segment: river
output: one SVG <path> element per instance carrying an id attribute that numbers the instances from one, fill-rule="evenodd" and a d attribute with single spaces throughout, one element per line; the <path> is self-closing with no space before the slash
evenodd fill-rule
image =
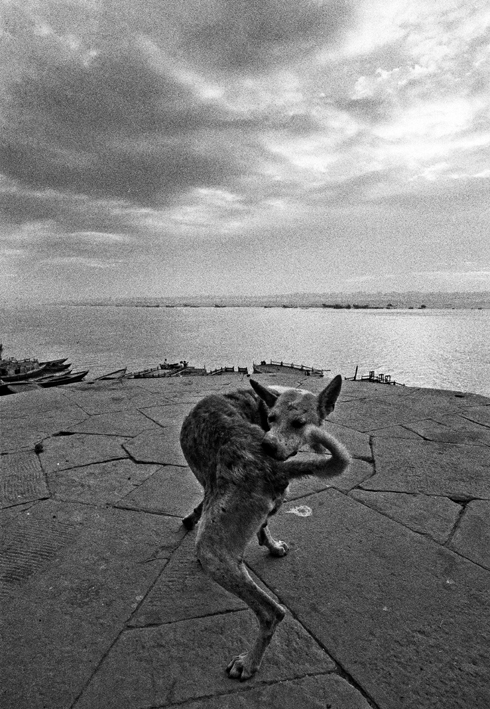
<path id="1" fill-rule="evenodd" d="M 75 369 L 90 369 L 89 379 L 126 365 L 129 372 L 155 366 L 164 360 L 177 361 L 184 359 L 196 366 L 204 366 L 210 369 L 222 366 L 252 366 L 252 361 L 273 360 L 298 363 L 320 368 L 351 377 L 358 365 L 360 374 L 373 370 L 391 375 L 392 379 L 407 385 L 462 390 L 490 395 L 490 310 L 336 310 L 312 308 L 225 308 L 99 306 L 37 305 L 0 307 L 0 337 L 6 357 L 50 359 L 67 356 Z"/>

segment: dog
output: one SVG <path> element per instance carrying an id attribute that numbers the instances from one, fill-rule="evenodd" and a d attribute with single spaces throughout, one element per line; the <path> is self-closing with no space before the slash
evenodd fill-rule
<path id="1" fill-rule="evenodd" d="M 265 546 L 273 556 L 281 557 L 288 553 L 287 543 L 273 539 L 268 526 L 268 518 L 277 512 L 283 502 L 289 482 L 294 479 L 312 475 L 327 478 L 338 475 L 346 470 L 350 462 L 350 455 L 342 444 L 320 427 L 326 416 L 332 412 L 340 392 L 342 380 L 339 374 L 317 396 L 306 390 L 281 387 L 266 387 L 250 379 L 251 389 L 206 396 L 192 409 L 183 422 L 180 438 L 181 448 L 190 468 L 204 489 L 204 499 L 183 521 L 185 528 L 192 529 L 200 519 L 196 542 L 197 556 L 203 568 L 218 584 L 244 601 L 258 617 L 259 631 L 251 650 L 232 659 L 226 669 L 230 678 L 246 680 L 257 671 L 277 625 L 285 617 L 285 609 L 254 583 L 244 564 L 243 556 L 248 543 L 255 533 L 260 545 Z M 293 457 L 305 444 L 317 455 L 301 460 Z M 329 458 L 324 454 L 326 450 L 332 454 Z"/>

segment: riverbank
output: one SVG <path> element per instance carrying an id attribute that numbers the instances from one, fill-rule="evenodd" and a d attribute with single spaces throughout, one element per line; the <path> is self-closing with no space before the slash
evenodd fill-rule
<path id="1" fill-rule="evenodd" d="M 0 399 L 2 508 L 1 591 L 6 652 L 2 653 L 1 705 L 25 709 L 132 709 L 185 706 L 194 709 L 238 709 L 243 706 L 275 708 L 333 706 L 337 709 L 485 709 L 490 705 L 490 479 L 488 472 L 490 440 L 490 399 L 474 394 L 347 381 L 328 428 L 346 444 L 355 459 L 349 471 L 326 484 L 312 478 L 293 485 L 288 502 L 270 523 L 274 534 L 290 543 L 290 555 L 273 560 L 252 542 L 245 560 L 252 572 L 289 609 L 255 678 L 243 684 L 228 679 L 223 669 L 232 656 L 247 647 L 253 632 L 252 612 L 205 577 L 194 557 L 195 532 L 186 533 L 179 520 L 200 500 L 200 489 L 182 457 L 177 438 L 181 421 L 192 405 L 208 392 L 225 391 L 248 384 L 245 376 L 222 376 L 75 384 L 65 388 L 37 391 Z M 259 374 L 261 382 L 301 385 L 318 392 L 326 380 Z"/>
<path id="2" fill-rule="evenodd" d="M 472 292 L 421 292 L 417 291 L 401 292 L 358 292 L 290 293 L 263 295 L 213 295 L 153 297 L 149 296 L 125 298 L 117 298 L 82 301 L 69 301 L 65 304 L 73 305 L 131 307 L 275 307 L 320 308 L 324 307 L 354 309 L 490 309 L 490 291 Z"/>

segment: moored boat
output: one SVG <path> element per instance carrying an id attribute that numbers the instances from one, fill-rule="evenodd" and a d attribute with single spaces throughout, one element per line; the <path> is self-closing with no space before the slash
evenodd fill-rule
<path id="1" fill-rule="evenodd" d="M 123 367 L 125 368 L 118 369 L 96 378 L 95 377 L 95 381 L 102 380 L 120 379 L 124 377 L 126 375 L 127 367 Z"/>
<path id="2" fill-rule="evenodd" d="M 43 361 L 39 361 L 39 365 L 55 366 L 62 365 L 66 362 L 67 357 L 63 358 L 51 360 Z"/>
<path id="3" fill-rule="evenodd" d="M 84 377 L 88 374 L 89 370 L 83 370 L 85 371 L 75 372 L 62 376 L 58 375 L 53 377 L 39 380 L 35 383 L 44 388 L 47 388 L 57 386 L 64 385 L 81 381 Z"/>
<path id="4" fill-rule="evenodd" d="M 60 373 L 67 372 L 70 368 L 72 366 L 71 363 L 62 363 L 58 364 L 47 364 L 45 368 L 44 372 L 48 374 Z"/>
<path id="5" fill-rule="evenodd" d="M 8 374 L 2 374 L 1 377 L 5 383 L 14 382 L 24 381 L 28 379 L 32 379 L 41 376 L 45 373 L 46 367 L 44 364 L 44 366 L 30 369 L 26 371 L 22 371 L 18 373 Z"/>
<path id="6" fill-rule="evenodd" d="M 1 378 L 0 380 L 0 396 L 8 395 L 14 393 L 11 389 L 8 383 L 4 382 Z"/>
<path id="7" fill-rule="evenodd" d="M 23 393 L 28 391 L 39 390 L 40 388 L 39 384 L 34 380 L 26 380 L 17 382 L 5 383 L 1 383 L 0 379 L 0 396 L 12 394 Z"/>

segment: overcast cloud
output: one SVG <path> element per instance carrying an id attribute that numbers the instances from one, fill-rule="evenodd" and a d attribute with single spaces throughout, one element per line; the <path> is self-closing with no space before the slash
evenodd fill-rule
<path id="1" fill-rule="evenodd" d="M 391 0 L 293 0 L 46 0 L 2 1 L 0 184 L 0 295 L 52 299 L 95 296 L 257 293 L 342 290 L 490 290 L 490 7 L 482 0 Z"/>

